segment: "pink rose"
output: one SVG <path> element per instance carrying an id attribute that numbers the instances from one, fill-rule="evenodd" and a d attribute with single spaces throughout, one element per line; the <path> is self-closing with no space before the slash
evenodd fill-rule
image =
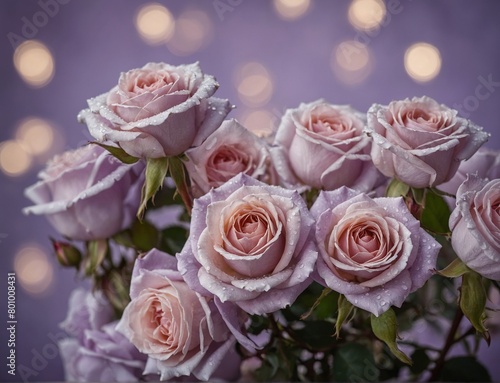
<path id="1" fill-rule="evenodd" d="M 160 374 L 160 380 L 166 380 L 174 377 L 194 375 L 197 379 L 208 380 L 228 351 L 235 342 L 211 298 L 204 297 L 190 289 L 176 269 L 176 258 L 154 249 L 136 261 L 132 277 L 130 293 L 131 301 L 126 308 L 120 321 L 117 326 L 117 330 L 124 334 L 141 352 L 149 356 L 144 374 Z"/>
<path id="2" fill-rule="evenodd" d="M 392 306 L 400 307 L 408 295 L 424 285 L 433 273 L 441 245 L 422 229 L 418 220 L 414 218 L 407 208 L 402 198 L 372 198 L 348 188 L 343 187 L 334 191 L 322 192 L 310 210 L 316 219 L 316 237 L 320 255 L 318 259 L 317 268 L 320 283 L 344 295 L 355 306 L 371 312 L 378 316 Z"/>
<path id="3" fill-rule="evenodd" d="M 452 231 L 452 237 L 451 241 L 453 248 L 461 260 L 470 268 L 487 278 L 500 281 L 500 178 L 489 181 L 470 174 L 465 182 L 458 188 L 456 207 L 450 217 L 449 224 Z"/>
<path id="4" fill-rule="evenodd" d="M 79 113 L 79 120 L 87 124 L 91 134 L 100 142 L 112 141 L 120 146 L 129 154 L 136 157 L 156 158 L 179 155 L 191 146 L 197 146 L 218 127 L 230 110 L 229 101 L 211 97 L 219 86 L 214 77 L 204 74 L 197 63 L 175 67 L 164 63 L 149 63 L 140 69 L 135 69 L 121 74 L 118 85 L 105 94 L 88 100 L 89 108 Z"/>
<path id="5" fill-rule="evenodd" d="M 317 255 L 311 236 L 311 228 L 314 222 L 303 200 L 297 192 L 275 186 L 267 185 L 241 173 L 220 187 L 195 200 L 194 204 L 189 238 L 182 252 L 178 255 L 179 269 L 192 289 L 206 295 L 215 295 L 221 302 L 234 303 L 250 314 L 270 313 L 292 304 L 296 298 L 311 282 L 310 275 L 314 268 Z"/>
<path id="6" fill-rule="evenodd" d="M 199 146 L 188 150 L 185 154 L 188 158 L 185 164 L 197 196 L 205 194 L 212 188 L 220 186 L 240 172 L 270 184 L 275 183 L 277 177 L 271 162 L 270 154 L 264 141 L 253 134 L 233 119 L 225 122 Z"/>
<path id="7" fill-rule="evenodd" d="M 427 97 L 423 97 L 391 102 L 388 106 L 373 104 L 368 111 L 368 124 L 365 132 L 373 138 L 373 143 L 371 153 L 374 164 L 385 176 L 397 178 L 401 181 L 415 188 L 422 188 L 441 184 L 451 179 L 457 170 L 461 161 L 470 158 L 484 142 L 488 140 L 489 135 L 471 121 L 458 117 L 457 112 Z"/>
<path id="8" fill-rule="evenodd" d="M 448 193 L 456 194 L 459 187 L 466 179 L 469 174 L 475 174 L 482 178 L 495 179 L 500 177 L 500 152 L 481 147 L 469 160 L 461 162 L 461 163 L 456 173 L 451 180 L 446 183 L 439 185 L 439 189 Z"/>
<path id="9" fill-rule="evenodd" d="M 63 235 L 75 240 L 91 240 L 107 238 L 128 227 L 132 223 L 139 205 L 144 165 L 141 161 L 131 165 L 124 164 L 97 145 L 89 145 L 54 157 L 48 164 L 46 169 L 39 174 L 40 181 L 25 190 L 25 196 L 36 204 L 24 209 L 24 213 L 29 214 L 45 215 L 57 231 Z"/>
<path id="10" fill-rule="evenodd" d="M 371 191 L 379 179 L 380 175 L 372 163 L 370 155 L 370 139 L 363 134 L 366 116 L 347 105 L 332 105 L 321 99 L 308 104 L 300 104 L 299 108 L 287 110 L 279 126 L 274 142 L 275 146 L 272 150 L 275 166 L 285 186 L 289 188 L 299 188 L 304 185 L 320 189 L 332 190 L 344 185 L 352 187 L 366 192 Z"/>

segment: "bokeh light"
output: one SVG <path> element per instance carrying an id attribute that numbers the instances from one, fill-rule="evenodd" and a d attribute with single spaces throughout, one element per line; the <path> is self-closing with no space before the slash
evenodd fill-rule
<path id="1" fill-rule="evenodd" d="M 303 16 L 309 9 L 311 4 L 311 0 L 273 0 L 274 8 L 279 16 L 286 20 L 295 20 Z"/>
<path id="2" fill-rule="evenodd" d="M 48 152 L 53 146 L 55 133 L 53 128 L 49 122 L 40 118 L 32 117 L 24 120 L 18 126 L 16 133 L 16 139 L 24 144 L 31 155 L 39 155 Z"/>
<path id="3" fill-rule="evenodd" d="M 213 37 L 213 24 L 208 15 L 203 11 L 195 9 L 188 9 L 181 14 L 177 19 L 175 25 L 175 29 L 172 38 L 168 41 L 167 46 L 172 53 L 179 56 L 184 56 L 192 54 L 196 52 L 209 43 Z"/>
<path id="4" fill-rule="evenodd" d="M 381 0 L 353 0 L 350 5 L 348 13 L 348 18 L 351 24 L 357 29 L 365 31 L 374 29 L 378 27 L 384 18 L 386 13 L 386 8 L 384 2 Z"/>
<path id="5" fill-rule="evenodd" d="M 234 82 L 240 98 L 242 102 L 251 107 L 257 107 L 265 105 L 270 99 L 273 93 L 273 83 L 269 72 L 261 63 L 255 62 L 248 62 L 237 69 L 234 76 Z"/>
<path id="6" fill-rule="evenodd" d="M 255 110 L 249 111 L 243 114 L 241 118 L 241 124 L 256 135 L 260 137 L 268 137 L 272 135 L 275 131 L 279 122 L 277 116 L 273 115 L 269 110 L 262 109 Z"/>
<path id="7" fill-rule="evenodd" d="M 32 158 L 29 150 L 23 142 L 16 140 L 8 140 L 0 143 L 0 168 L 2 172 L 9 176 L 20 176 L 28 171 L 32 163 Z"/>
<path id="8" fill-rule="evenodd" d="M 30 244 L 25 246 L 24 246 L 15 254 L 14 261 L 14 270 L 16 273 L 17 279 L 23 289 L 32 294 L 37 295 L 45 293 L 52 283 L 53 279 L 53 267 L 46 253 L 39 247 L 31 244 Z"/>
<path id="9" fill-rule="evenodd" d="M 29 85 L 36 88 L 42 87 L 48 84 L 54 76 L 54 60 L 50 51 L 43 43 L 35 40 L 28 40 L 19 45 L 14 52 L 14 65 L 21 78 Z"/>
<path id="10" fill-rule="evenodd" d="M 175 27 L 175 21 L 171 12 L 163 5 L 156 3 L 151 3 L 143 6 L 139 9 L 136 15 L 135 22 L 136 29 L 143 40 L 152 45 L 168 41 L 173 35 Z"/>
<path id="11" fill-rule="evenodd" d="M 350 40 L 342 42 L 333 49 L 331 57 L 331 68 L 338 79 L 347 84 L 358 84 L 365 80 L 371 72 L 373 68 L 373 58 L 368 47 L 364 44 Z"/>
<path id="12" fill-rule="evenodd" d="M 405 53 L 404 60 L 404 64 L 406 71 L 411 78 L 418 82 L 427 82 L 435 78 L 440 72 L 442 62 L 440 53 L 437 47 L 427 43 L 420 42 L 410 46 Z"/>

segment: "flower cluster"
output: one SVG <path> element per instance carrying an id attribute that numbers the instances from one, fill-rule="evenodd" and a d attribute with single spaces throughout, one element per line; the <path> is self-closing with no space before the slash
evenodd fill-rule
<path id="1" fill-rule="evenodd" d="M 422 287 L 432 278 L 462 278 L 457 315 L 466 315 L 475 330 L 489 340 L 485 323 L 486 279 L 500 280 L 500 153 L 479 149 L 490 136 L 457 112 L 427 97 L 394 101 L 386 105 L 374 104 L 365 114 L 349 106 L 332 104 L 322 99 L 287 110 L 274 133 L 260 138 L 233 119 L 225 119 L 232 107 L 229 101 L 212 97 L 219 86 L 214 77 L 203 73 L 198 64 L 176 66 L 153 62 L 122 74 L 115 88 L 87 102 L 89 107 L 78 115 L 96 140 L 85 147 L 56 156 L 40 174 L 40 181 L 26 190 L 26 196 L 35 203 L 24 212 L 45 215 L 65 240 L 53 242 L 57 257 L 63 266 L 73 267 L 92 280 L 95 293 L 75 291 L 70 307 L 70 313 L 63 326 L 71 337 L 61 342 L 68 379 L 85 381 L 136 380 L 149 376 L 163 380 L 184 376 L 205 380 L 218 373 L 219 363 L 237 350 L 242 366 L 257 361 L 251 373 L 254 379 L 299 380 L 329 379 L 352 380 L 342 372 L 341 359 L 349 357 L 349 347 L 361 347 L 378 375 L 382 368 L 376 361 L 385 344 L 391 358 L 410 364 L 411 360 L 396 344 L 397 324 L 426 305 Z M 181 212 L 163 226 L 156 221 L 174 205 L 182 205 Z M 439 378 L 445 355 L 438 355 L 431 373 Z M 442 294 L 444 287 L 434 282 L 435 295 Z"/>

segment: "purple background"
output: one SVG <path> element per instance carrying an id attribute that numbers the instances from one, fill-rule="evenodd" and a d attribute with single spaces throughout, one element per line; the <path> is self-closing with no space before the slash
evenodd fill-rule
<path id="1" fill-rule="evenodd" d="M 177 64 L 199 61 L 205 72 L 216 76 L 221 85 L 216 96 L 230 99 L 239 108 L 229 115 L 236 118 L 249 109 L 240 100 L 232 78 L 235 68 L 248 61 L 259 61 L 269 69 L 274 85 L 274 92 L 265 109 L 279 115 L 288 107 L 295 107 L 301 102 L 309 102 L 322 97 L 333 103 L 350 104 L 364 112 L 373 102 L 385 104 L 394 99 L 426 95 L 452 107 L 473 95 L 481 77 L 500 81 L 500 22 L 500 2 L 494 0 L 478 2 L 466 1 L 422 1 L 400 0 L 402 10 L 367 43 L 374 57 L 374 68 L 368 78 L 357 86 L 346 85 L 335 77 L 330 67 L 330 56 L 334 47 L 342 41 L 354 38 L 358 33 L 349 23 L 347 17 L 349 1 L 330 2 L 313 0 L 309 12 L 296 21 L 284 21 L 277 16 L 270 1 L 245 0 L 220 20 L 211 1 L 163 1 L 175 17 L 189 7 L 204 11 L 213 25 L 213 39 L 193 55 L 181 57 L 175 55 L 164 45 L 150 46 L 140 38 L 134 26 L 134 16 L 144 1 L 106 0 L 69 1 L 38 31 L 36 38 L 48 46 L 54 56 L 56 68 L 54 79 L 45 87 L 34 89 L 25 84 L 16 72 L 12 61 L 13 49 L 6 36 L 10 32 L 21 34 L 23 16 L 29 19 L 41 9 L 37 1 L 1 0 L 0 5 L 0 141 L 11 139 L 20 120 L 27 116 L 37 116 L 53 121 L 64 139 L 64 149 L 73 148 L 91 139 L 84 127 L 78 124 L 75 117 L 86 105 L 86 99 L 107 91 L 116 83 L 120 72 L 142 66 L 151 60 Z M 57 326 L 65 317 L 69 294 L 79 282 L 73 271 L 63 269 L 52 259 L 55 278 L 47 294 L 32 296 L 17 285 L 17 363 L 32 368 L 32 358 L 51 343 L 48 335 L 60 332 Z M 23 196 L 23 189 L 33 183 L 42 165 L 37 164 L 21 177 L 9 177 L 0 172 L 0 232 L 8 235 L 0 241 L 0 318 L 6 317 L 6 273 L 13 270 L 13 256 L 25 242 L 37 243 L 50 254 L 48 235 L 58 237 L 43 217 L 23 216 L 20 209 L 30 203 Z M 419 40 L 431 43 L 440 50 L 442 58 L 441 72 L 433 81 L 423 84 L 416 83 L 405 72 L 403 58 L 406 48 Z M 500 150 L 500 94 L 495 88 L 468 117 L 493 134 L 488 147 Z M 55 358 L 28 380 L 63 380 L 63 374 L 60 359 Z M 500 371 L 496 363 L 499 349 L 500 333 L 495 333 L 491 349 L 482 351 L 482 360 L 492 371 L 494 379 L 500 380 Z M 12 379 L 5 368 L 7 335 L 6 330 L 0 330 L 0 380 L 19 380 L 19 375 Z"/>

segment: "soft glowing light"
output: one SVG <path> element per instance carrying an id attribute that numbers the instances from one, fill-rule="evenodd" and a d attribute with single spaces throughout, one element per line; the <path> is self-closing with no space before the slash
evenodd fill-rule
<path id="1" fill-rule="evenodd" d="M 54 72 L 54 61 L 52 55 L 47 47 L 41 42 L 33 40 L 28 40 L 18 46 L 14 53 L 14 64 L 17 71 L 23 80 L 29 85 L 35 87 L 42 87 L 48 84 L 52 79 Z"/>
<path id="2" fill-rule="evenodd" d="M 274 0 L 273 3 L 276 11 L 280 17 L 286 20 L 294 20 L 299 18 L 305 14 L 308 10 L 310 6 L 311 0 Z"/>
<path id="3" fill-rule="evenodd" d="M 16 132 L 16 137 L 18 141 L 23 142 L 31 155 L 39 155 L 45 153 L 50 150 L 54 141 L 54 130 L 48 121 L 38 118 L 29 118 L 22 121 Z"/>
<path id="4" fill-rule="evenodd" d="M 53 268 L 45 252 L 35 245 L 29 245 L 20 249 L 15 256 L 14 261 L 14 270 L 16 273 L 17 279 L 24 290 L 32 294 L 41 294 L 47 291 L 53 280 Z"/>
<path id="5" fill-rule="evenodd" d="M 15 140 L 8 140 L 0 144 L 0 168 L 7 176 L 19 176 L 25 173 L 31 167 L 32 159 L 29 150 L 22 142 Z"/>
<path id="6" fill-rule="evenodd" d="M 360 30 L 371 30 L 377 28 L 382 21 L 386 13 L 386 8 L 384 2 L 381 0 L 353 0 L 349 8 L 348 14 L 348 18 L 351 24 L 356 28 Z"/>
<path id="7" fill-rule="evenodd" d="M 189 55 L 199 50 L 211 40 L 213 36 L 213 25 L 206 13 L 200 10 L 191 9 L 182 13 L 177 19 L 174 34 L 167 44 L 170 51 L 175 54 L 181 56 Z"/>
<path id="8" fill-rule="evenodd" d="M 341 43 L 333 50 L 331 58 L 331 68 L 338 79 L 348 84 L 357 84 L 366 79 L 371 72 L 373 65 L 373 60 L 370 52 L 367 46 L 361 43 L 354 41 L 345 41 Z"/>
<path id="9" fill-rule="evenodd" d="M 439 50 L 433 45 L 426 43 L 415 43 L 406 50 L 404 61 L 405 68 L 409 76 L 419 82 L 426 82 L 435 78 L 439 73 L 441 66 L 441 56 Z"/>
<path id="10" fill-rule="evenodd" d="M 273 86 L 271 77 L 268 71 L 262 64 L 255 62 L 249 62 L 238 69 L 235 74 L 235 84 L 241 100 L 247 105 L 255 107 L 265 105 L 270 99 L 273 92 Z"/>
<path id="11" fill-rule="evenodd" d="M 175 27 L 175 21 L 170 11 L 165 7 L 157 3 L 151 3 L 143 6 L 138 10 L 135 21 L 136 28 L 139 34 L 143 39 L 145 41 L 150 44 L 158 44 L 169 40 L 173 35 Z"/>
<path id="12" fill-rule="evenodd" d="M 242 125 L 259 137 L 268 137 L 272 135 L 276 129 L 277 117 L 270 112 L 266 110 L 254 110 L 243 115 L 241 119 Z"/>

